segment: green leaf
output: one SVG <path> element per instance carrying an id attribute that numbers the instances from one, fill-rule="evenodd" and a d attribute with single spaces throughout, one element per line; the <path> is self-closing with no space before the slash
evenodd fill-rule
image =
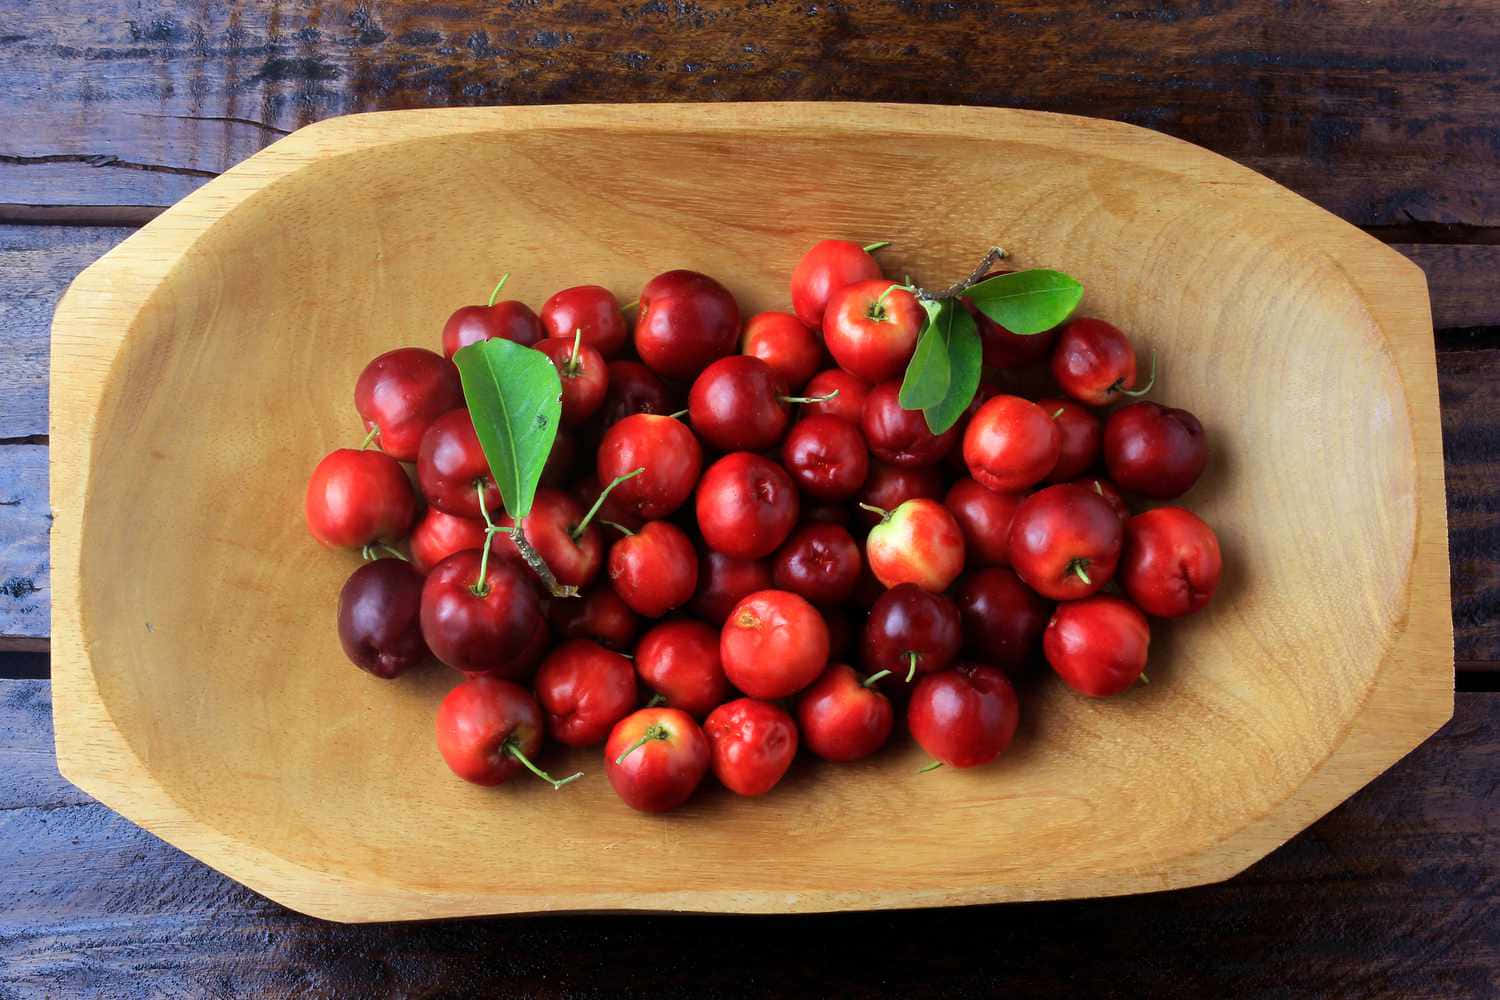
<path id="1" fill-rule="evenodd" d="M 471 344 L 454 354 L 471 419 L 508 513 L 517 522 L 530 513 L 541 474 L 554 442 L 560 419 L 561 382 L 556 369 L 545 354 L 499 337 Z"/>
<path id="2" fill-rule="evenodd" d="M 1062 323 L 1079 304 L 1084 288 L 1077 280 L 1061 272 L 1045 269 L 1033 269 L 994 276 L 972 286 L 964 295 L 980 312 L 1012 333 L 1023 335 L 1042 333 Z"/>
<path id="3" fill-rule="evenodd" d="M 928 313 L 913 355 L 909 362 L 898 397 L 899 404 L 905 409 L 916 410 L 933 405 L 942 400 L 947 393 L 951 378 L 948 345 L 953 311 L 964 312 L 947 300 L 937 301 L 924 299 L 919 302 Z"/>
<path id="4" fill-rule="evenodd" d="M 950 312 L 951 317 L 947 349 L 950 374 L 949 386 L 942 399 L 923 408 L 924 417 L 930 430 L 935 434 L 941 434 L 956 424 L 974 398 L 980 382 L 983 357 L 982 345 L 974 319 L 960 306 L 955 306 Z"/>

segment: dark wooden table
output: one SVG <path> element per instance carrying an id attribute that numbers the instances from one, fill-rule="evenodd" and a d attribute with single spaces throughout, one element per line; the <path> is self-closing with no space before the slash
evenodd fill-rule
<path id="1" fill-rule="evenodd" d="M 130 0 L 0 1 L 0 650 L 0 775 L 0 995 L 170 996 L 497 996 L 821 994 L 1183 996 L 1497 996 L 1500 983 L 1500 277 L 1500 2 L 1479 0 L 1411 4 L 1282 0 L 781 3 L 776 0 L 470 3 Z M 1454 721 L 1406 760 L 1244 875 L 1216 887 L 1114 900 L 801 918 L 555 917 L 356 927 L 327 925 L 278 908 L 137 829 L 61 781 L 52 758 L 48 682 L 47 325 L 58 293 L 76 272 L 177 198 L 289 130 L 325 116 L 376 109 L 465 104 L 830 98 L 1005 105 L 1118 118 L 1191 140 L 1254 167 L 1410 255 L 1427 270 L 1432 293 L 1447 465 L 1458 692 Z"/>

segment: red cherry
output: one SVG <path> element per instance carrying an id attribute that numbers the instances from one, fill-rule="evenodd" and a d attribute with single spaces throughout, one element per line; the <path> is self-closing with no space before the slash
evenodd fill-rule
<path id="1" fill-rule="evenodd" d="M 559 742 L 571 747 L 585 747 L 604 741 L 614 726 L 635 708 L 637 696 L 635 673 L 628 658 L 588 640 L 570 640 L 556 647 L 541 664 L 533 683 L 537 699 L 546 713 L 548 733 Z"/>
<path id="2" fill-rule="evenodd" d="M 771 555 L 787 537 L 797 521 L 799 502 L 795 487 L 786 472 L 774 462 L 753 453 L 735 452 L 721 458 L 704 473 L 697 492 L 696 511 L 699 529 L 705 542 L 716 551 L 742 559 L 756 559 Z"/>
<path id="3" fill-rule="evenodd" d="M 604 751 L 604 763 L 607 777 L 619 797 L 630 807 L 642 812 L 666 812 L 684 803 L 701 782 L 709 767 L 711 752 L 707 738 L 693 718 L 676 709 L 659 707 L 639 710 L 620 721 L 611 732 Z"/>
<path id="4" fill-rule="evenodd" d="M 445 356 L 450 358 L 460 349 L 473 343 L 491 339 L 506 339 L 530 348 L 543 338 L 542 324 L 535 313 L 523 303 L 515 300 L 495 301 L 508 275 L 496 286 L 488 305 L 470 305 L 459 308 L 447 319 L 442 332 L 442 343 Z"/>
<path id="5" fill-rule="evenodd" d="M 678 619 L 657 624 L 642 637 L 635 651 L 635 666 L 641 678 L 649 688 L 666 699 L 667 705 L 701 719 L 726 699 L 729 690 L 728 681 L 721 664 L 719 629 L 688 619 Z"/>
<path id="6" fill-rule="evenodd" d="M 594 518 L 601 523 L 613 522 L 633 531 L 638 530 L 646 522 L 636 511 L 618 500 L 618 487 L 605 495 Z M 573 498 L 588 508 L 592 508 L 603 491 L 597 476 L 591 472 L 575 481 L 571 494 Z"/>
<path id="7" fill-rule="evenodd" d="M 771 703 L 750 698 L 741 698 L 719 706 L 706 718 L 703 729 L 710 745 L 712 767 L 720 782 L 737 794 L 744 796 L 758 796 L 768 791 L 779 782 L 794 758 L 798 743 L 796 724 L 788 713 Z"/>
<path id="8" fill-rule="evenodd" d="M 1114 575 L 1123 540 L 1123 528 L 1113 508 L 1102 496 L 1073 484 L 1060 484 L 1043 489 L 1022 502 L 1012 520 L 1008 542 L 1011 565 L 1024 582 L 1043 596 L 1058 600 L 1076 599 L 1090 595 L 1104 586 Z"/>
<path id="9" fill-rule="evenodd" d="M 798 699 L 798 717 L 805 745 L 816 755 L 829 761 L 848 762 L 868 756 L 886 744 L 893 726 L 893 710 L 888 697 L 867 683 L 863 683 L 852 668 L 843 664 L 833 664 Z"/>
<path id="10" fill-rule="evenodd" d="M 1137 369 L 1135 353 L 1124 333 L 1109 323 L 1094 318 L 1080 317 L 1065 324 L 1060 331 L 1051 359 L 1052 373 L 1060 388 L 1069 396 L 1083 403 L 1095 406 L 1106 406 L 1118 400 L 1122 394 L 1140 395 L 1150 388 L 1135 390 Z"/>
<path id="11" fill-rule="evenodd" d="M 1151 510 L 1130 519 L 1125 527 L 1125 542 L 1118 577 L 1127 594 L 1146 613 L 1160 617 L 1178 617 L 1198 611 L 1209 602 L 1218 584 L 1222 567 L 1219 543 L 1214 531 L 1193 513 L 1176 506 Z"/>
<path id="12" fill-rule="evenodd" d="M 860 427 L 872 453 L 883 462 L 904 467 L 919 468 L 937 464 L 959 441 L 959 431 L 957 425 L 938 435 L 932 434 L 921 410 L 907 410 L 900 405 L 898 398 L 901 384 L 897 379 L 874 386 L 867 394 Z"/>
<path id="13" fill-rule="evenodd" d="M 959 768 L 978 766 L 990 762 L 1010 745 L 1019 722 L 1019 703 L 1014 689 L 1003 673 L 995 667 L 966 663 L 949 670 L 923 676 L 918 682 L 908 706 L 908 727 L 916 740 L 937 762 Z"/>
<path id="14" fill-rule="evenodd" d="M 614 296 L 608 289 L 595 285 L 574 286 L 557 292 L 545 302 L 540 312 L 540 323 L 547 337 L 572 341 L 576 333 L 581 333 L 582 340 L 607 360 L 617 358 L 624 348 L 628 335 L 628 328 L 622 311 Z"/>
<path id="15" fill-rule="evenodd" d="M 558 636 L 565 639 L 590 639 L 617 650 L 628 649 L 637 632 L 638 621 L 635 615 L 609 584 L 603 584 L 579 597 L 551 601 L 548 610 L 548 619 Z"/>
<path id="16" fill-rule="evenodd" d="M 1008 565 L 1008 535 L 1012 518 L 1023 497 L 1021 493 L 998 493 L 990 490 L 968 477 L 954 482 L 943 502 L 953 515 L 964 536 L 967 560 L 970 566 Z"/>
<path id="17" fill-rule="evenodd" d="M 951 513 L 942 504 L 930 499 L 913 499 L 884 514 L 881 522 L 871 529 L 866 544 L 866 555 L 871 569 L 878 580 L 888 588 L 904 583 L 913 583 L 931 592 L 943 592 L 962 571 L 965 554 L 963 535 Z"/>
<path id="18" fill-rule="evenodd" d="M 548 357 L 558 371 L 562 388 L 561 405 L 561 422 L 566 425 L 576 425 L 588 419 L 603 406 L 608 385 L 608 374 L 605 360 L 594 348 L 573 339 L 545 339 L 535 347 Z"/>
<path id="19" fill-rule="evenodd" d="M 953 594 L 962 622 L 965 648 L 971 656 L 1013 672 L 1017 671 L 1028 663 L 1039 644 L 1050 613 L 1050 604 L 1025 585 L 1013 571 L 998 566 L 974 571 L 960 579 Z"/>
<path id="20" fill-rule="evenodd" d="M 1025 366 L 1046 358 L 1053 349 L 1056 337 L 1056 330 L 1030 335 L 1022 335 L 1014 333 L 990 319 L 973 307 L 968 298 L 960 299 L 963 307 L 974 317 L 982 345 L 984 366 L 989 369 L 1011 369 Z"/>
<path id="21" fill-rule="evenodd" d="M 678 509 L 689 497 L 698 480 L 702 459 L 701 447 L 692 432 L 679 421 L 669 416 L 642 413 L 626 417 L 607 429 L 598 451 L 597 475 L 600 481 L 606 484 L 637 469 L 646 470 L 621 484 L 611 494 L 615 501 L 635 511 L 637 515 L 648 520 L 665 517 Z"/>
<path id="22" fill-rule="evenodd" d="M 1098 595 L 1083 600 L 1064 602 L 1055 611 L 1043 637 L 1043 648 L 1048 662 L 1069 687 L 1080 693 L 1094 697 L 1105 697 L 1120 693 L 1131 686 L 1141 676 L 1147 660 L 1150 635 L 1146 618 L 1133 604 L 1114 596 Z"/>
<path id="23" fill-rule="evenodd" d="M 415 515 L 416 501 L 409 481 L 399 463 L 389 455 L 373 450 L 337 449 L 323 458 L 310 477 L 305 497 L 305 514 L 310 533 L 324 545 L 336 548 L 359 548 L 376 542 L 393 543 L 405 536 Z"/>
<path id="24" fill-rule="evenodd" d="M 697 558 L 691 542 L 681 529 L 666 521 L 650 521 L 638 532 L 618 539 L 610 550 L 608 565 L 610 579 L 617 593 L 634 612 L 654 619 L 687 602 L 692 596 L 697 585 Z"/>
<path id="25" fill-rule="evenodd" d="M 404 561 L 396 558 L 380 558 L 362 565 L 348 578 L 339 595 L 337 617 L 339 637 L 345 653 L 355 665 L 378 677 L 392 679 L 427 659 L 430 654 L 422 637 L 419 618 L 423 576 Z"/>
<path id="26" fill-rule="evenodd" d="M 793 315 L 781 312 L 762 312 L 752 317 L 746 324 L 742 345 L 743 354 L 765 361 L 780 377 L 784 385 L 794 391 L 803 387 L 818 369 L 824 357 L 823 347 L 816 333 Z"/>
<path id="27" fill-rule="evenodd" d="M 382 354 L 369 363 L 359 376 L 355 389 L 355 405 L 367 430 L 378 428 L 378 443 L 382 451 L 401 461 L 415 461 L 422 437 L 433 421 L 450 410 L 465 405 L 457 368 L 436 353 L 419 348 L 403 348 Z"/>
<path id="28" fill-rule="evenodd" d="M 606 366 L 607 386 L 604 404 L 599 412 L 602 425 L 608 427 L 635 413 L 669 414 L 676 411 L 670 391 L 654 373 L 637 361 L 610 361 Z"/>
<path id="29" fill-rule="evenodd" d="M 690 390 L 688 408 L 693 430 L 711 446 L 724 451 L 756 451 L 772 447 L 782 438 L 790 419 L 790 406 L 785 385 L 773 369 L 760 359 L 744 355 L 732 355 L 713 362 L 698 375 Z"/>
<path id="30" fill-rule="evenodd" d="M 1160 500 L 1176 498 L 1189 490 L 1201 475 L 1208 457 L 1203 427 L 1196 417 L 1186 410 L 1163 407 L 1151 402 L 1136 402 L 1116 410 L 1108 417 L 1103 436 L 1105 463 L 1111 478 L 1125 491 Z"/>
<path id="31" fill-rule="evenodd" d="M 1087 477 L 1073 481 L 1074 485 L 1078 485 L 1095 493 L 1105 499 L 1123 523 L 1127 521 L 1131 515 L 1129 508 L 1119 489 L 1109 480 L 1097 477 Z"/>
<path id="32" fill-rule="evenodd" d="M 918 673 L 929 673 L 946 668 L 959 652 L 962 636 L 959 610 L 946 596 L 925 591 L 912 584 L 901 584 L 887 591 L 874 603 L 863 631 L 861 649 L 863 665 L 872 673 L 888 671 L 896 678 L 911 682 Z"/>
<path id="33" fill-rule="evenodd" d="M 809 496 L 826 501 L 847 500 L 856 495 L 869 473 L 869 456 L 865 441 L 857 426 L 837 417 L 826 415 L 814 415 L 803 419 L 793 426 L 783 442 L 781 454 L 783 465 L 803 492 Z"/>
<path id="34" fill-rule="evenodd" d="M 452 515 L 477 519 L 481 517 L 480 502 L 475 483 L 484 483 L 484 507 L 492 512 L 500 507 L 501 499 L 467 409 L 455 409 L 438 418 L 423 436 L 417 463 L 418 482 L 424 495 L 431 504 Z"/>
<path id="35" fill-rule="evenodd" d="M 842 525 L 827 523 L 803 524 L 776 553 L 773 565 L 773 577 L 776 588 L 796 593 L 816 605 L 837 605 L 849 600 L 859 580 L 862 561 L 858 545 Z"/>
<path id="36" fill-rule="evenodd" d="M 483 548 L 486 530 L 482 520 L 449 515 L 436 507 L 429 507 L 410 535 L 409 544 L 413 567 L 424 574 L 449 555 L 462 550 Z"/>
<path id="37" fill-rule="evenodd" d="M 793 271 L 791 279 L 791 297 L 794 311 L 802 322 L 816 329 L 821 327 L 828 300 L 845 286 L 881 277 L 881 267 L 871 254 L 858 244 L 840 240 L 823 240 L 813 246 L 800 260 Z"/>
<path id="38" fill-rule="evenodd" d="M 422 592 L 420 618 L 423 637 L 437 658 L 458 670 L 474 674 L 493 674 L 508 679 L 526 678 L 540 658 L 550 638 L 538 594 L 522 568 L 508 562 L 490 560 L 480 587 L 481 551 L 466 550 L 445 558 L 429 572 Z"/>
<path id="39" fill-rule="evenodd" d="M 566 427 L 559 426 L 555 433 L 554 441 L 543 468 L 539 481 L 539 486 L 561 489 L 574 481 L 578 454 L 578 443 L 572 432 Z"/>
<path id="40" fill-rule="evenodd" d="M 1061 452 L 1061 432 L 1045 410 L 1034 403 L 1016 396 L 999 395 L 985 403 L 973 417 L 963 436 L 963 456 L 973 478 L 995 492 L 1016 492 L 1034 485 L 1048 475 L 1056 465 Z"/>
<path id="41" fill-rule="evenodd" d="M 828 660 L 829 636 L 826 624 L 813 606 L 796 594 L 779 590 L 766 590 L 749 595 L 734 608 L 725 622 L 721 636 L 720 655 L 724 670 L 732 684 L 753 697 L 772 699 L 789 696 L 807 686 L 822 672 Z"/>
<path id="42" fill-rule="evenodd" d="M 881 514 L 868 510 L 871 506 L 882 510 L 892 510 L 909 500 L 921 498 L 936 499 L 942 495 L 942 478 L 937 468 L 907 469 L 874 461 L 871 466 L 864 485 L 857 498 L 860 506 L 859 517 L 869 527 L 881 522 Z"/>
<path id="43" fill-rule="evenodd" d="M 1080 404 L 1069 399 L 1048 398 L 1039 400 L 1037 404 L 1058 426 L 1060 437 L 1059 457 L 1051 472 L 1045 477 L 1045 481 L 1053 483 L 1067 482 L 1081 475 L 1099 460 L 1102 424 L 1098 416 Z"/>
<path id="44" fill-rule="evenodd" d="M 543 734 L 541 710 L 530 693 L 518 685 L 494 677 L 473 677 L 456 686 L 443 700 L 436 716 L 436 737 L 439 750 L 451 770 L 461 778 L 480 785 L 498 785 L 526 768 L 557 788 L 583 775 L 577 774 L 558 781 L 539 769 L 531 760 L 541 749 Z"/>
<path id="45" fill-rule="evenodd" d="M 803 390 L 804 397 L 823 400 L 803 405 L 802 413 L 805 418 L 817 415 L 825 415 L 841 418 L 856 426 L 860 424 L 868 390 L 867 383 L 843 370 L 835 368 L 819 372 L 809 380 Z"/>
<path id="46" fill-rule="evenodd" d="M 832 294 L 823 318 L 824 339 L 828 350 L 840 367 L 871 384 L 899 377 L 912 356 L 926 314 L 913 295 L 883 278 L 848 285 Z"/>
<path id="47" fill-rule="evenodd" d="M 721 626 L 734 606 L 743 598 L 756 591 L 769 589 L 773 586 L 772 569 L 766 560 L 740 559 L 707 549 L 702 555 L 699 573 L 699 585 L 691 607 L 694 614 L 715 625 Z"/>
<path id="48" fill-rule="evenodd" d="M 642 289 L 634 338 L 636 350 L 643 362 L 656 373 L 666 378 L 687 380 L 703 370 L 709 363 L 734 351 L 739 334 L 740 314 L 733 297 L 723 286 L 710 277 L 689 270 L 674 270 L 656 276 Z"/>
<path id="49" fill-rule="evenodd" d="M 525 537 L 560 584 L 583 587 L 593 582 L 603 564 L 603 540 L 596 524 L 582 525 L 586 509 L 570 495 L 554 489 L 544 488 L 536 492 L 531 513 L 522 519 L 522 530 Z M 507 517 L 502 517 L 498 522 L 508 528 L 514 523 Z M 496 544 L 514 549 L 513 543 L 507 539 Z"/>

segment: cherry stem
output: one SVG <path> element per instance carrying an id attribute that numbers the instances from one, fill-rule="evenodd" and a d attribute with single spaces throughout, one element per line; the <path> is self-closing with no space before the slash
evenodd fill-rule
<path id="1" fill-rule="evenodd" d="M 366 450 L 375 442 L 379 435 L 379 425 L 375 424 L 370 427 L 360 446 L 361 451 Z"/>
<path id="2" fill-rule="evenodd" d="M 975 284 L 984 279 L 994 264 L 1007 256 L 1007 251 L 999 247 L 993 247 L 985 255 L 970 276 L 939 292 L 929 292 L 923 289 L 917 289 L 915 293 L 918 297 L 934 301 L 956 298 Z"/>
<path id="3" fill-rule="evenodd" d="M 648 701 L 645 707 L 652 708 L 664 706 L 669 702 L 666 696 L 658 692 L 654 694 Z"/>
<path id="4" fill-rule="evenodd" d="M 388 556 L 396 558 L 409 563 L 408 557 L 398 550 L 382 542 L 376 542 L 365 545 L 361 551 L 362 557 L 367 560 L 373 560 L 379 557 L 379 553 L 383 552 Z"/>
<path id="5" fill-rule="evenodd" d="M 647 727 L 642 736 L 616 758 L 615 762 L 618 766 L 623 763 L 624 759 L 636 750 L 653 740 L 666 740 L 670 738 L 670 734 L 665 727 L 657 723 L 653 723 Z"/>
<path id="6" fill-rule="evenodd" d="M 566 374 L 571 375 L 576 375 L 580 367 L 578 359 L 578 356 L 581 345 L 581 328 L 576 328 L 571 354 L 569 358 L 565 364 Z"/>
<path id="7" fill-rule="evenodd" d="M 941 761 L 934 760 L 931 763 L 917 771 L 918 774 L 922 774 L 930 772 L 944 766 Z"/>
<path id="8" fill-rule="evenodd" d="M 485 540 L 482 552 L 478 578 L 470 590 L 477 596 L 482 597 L 488 593 L 487 578 L 487 566 L 491 549 L 491 544 L 494 534 L 500 530 L 493 522 L 487 509 L 484 480 L 480 479 L 475 481 L 479 509 L 486 526 Z"/>
<path id="9" fill-rule="evenodd" d="M 580 590 L 577 586 L 560 584 L 542 557 L 525 537 L 521 520 L 514 523 L 509 532 L 509 537 L 522 557 L 541 580 L 553 597 L 576 597 Z"/>
<path id="10" fill-rule="evenodd" d="M 488 298 L 487 306 L 493 307 L 501 291 L 508 280 L 511 272 L 506 272 L 501 277 Z"/>
<path id="11" fill-rule="evenodd" d="M 533 763 L 521 748 L 518 741 L 511 739 L 506 742 L 504 746 L 505 751 L 535 775 L 550 784 L 556 790 L 569 783 L 583 777 L 583 772 L 578 772 L 568 777 L 561 779 L 555 779 Z"/>
<path id="12" fill-rule="evenodd" d="M 892 674 L 892 670 L 886 669 L 869 676 L 862 682 L 862 686 L 866 688 L 871 687 L 884 678 Z"/>
<path id="13" fill-rule="evenodd" d="M 639 304 L 638 300 L 632 300 L 619 306 L 621 312 L 624 313 L 634 309 L 638 308 Z"/>
<path id="14" fill-rule="evenodd" d="M 1068 571 L 1073 573 L 1087 585 L 1092 585 L 1092 582 L 1086 570 L 1087 560 L 1081 559 L 1074 559 L 1068 565 Z"/>
<path id="15" fill-rule="evenodd" d="M 668 415 L 670 419 L 679 419 L 689 414 L 689 409 L 684 409 L 675 412 Z"/>
<path id="16" fill-rule="evenodd" d="M 1096 493 L 1102 497 L 1104 496 L 1104 492 L 1102 488 L 1102 485 L 1098 479 L 1094 479 L 1093 483 Z"/>
<path id="17" fill-rule="evenodd" d="M 1111 388 L 1131 397 L 1141 397 L 1150 392 L 1156 379 L 1157 369 L 1157 355 L 1154 348 L 1151 353 L 1151 364 L 1147 383 L 1139 389 L 1128 389 L 1121 386 L 1123 379 L 1116 382 Z"/>
<path id="18" fill-rule="evenodd" d="M 862 502 L 857 505 L 863 509 L 870 512 L 875 513 L 880 516 L 883 523 L 889 520 L 892 515 L 892 512 L 882 508 Z"/>
<path id="19" fill-rule="evenodd" d="M 1148 685 L 1150 684 L 1150 680 L 1147 674 L 1143 670 L 1138 679 L 1139 679 L 1141 683 Z"/>
<path id="20" fill-rule="evenodd" d="M 917 651 L 908 651 L 908 655 L 910 664 L 908 672 L 904 681 L 909 684 L 914 680 L 917 671 L 918 655 Z"/>
<path id="21" fill-rule="evenodd" d="M 626 537 L 632 536 L 636 533 L 625 526 L 616 522 L 600 518 L 600 523 L 612 528 L 622 533 Z"/>
<path id="22" fill-rule="evenodd" d="M 1065 412 L 1065 407 L 1060 407 L 1054 411 L 1051 416 L 1054 421 Z"/>
<path id="23" fill-rule="evenodd" d="M 865 245 L 862 249 L 869 254 L 891 245 L 891 241 L 880 241 Z"/>
<path id="24" fill-rule="evenodd" d="M 618 476 L 613 481 L 603 488 L 592 506 L 579 523 L 570 533 L 571 538 L 576 542 L 582 535 L 592 520 L 596 516 L 610 492 L 624 482 L 641 474 L 645 471 L 645 467 L 639 467 L 629 472 Z"/>
<path id="25" fill-rule="evenodd" d="M 795 404 L 812 404 L 825 403 L 837 398 L 841 390 L 835 389 L 825 395 L 813 397 L 785 396 L 780 397 L 783 402 Z"/>
<path id="26" fill-rule="evenodd" d="M 881 294 L 874 303 L 873 308 L 880 308 L 884 306 L 888 298 L 895 290 L 902 289 L 902 285 L 891 283 Z"/>

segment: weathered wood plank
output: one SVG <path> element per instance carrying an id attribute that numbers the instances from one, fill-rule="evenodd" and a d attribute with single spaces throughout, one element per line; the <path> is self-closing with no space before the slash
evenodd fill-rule
<path id="1" fill-rule="evenodd" d="M 1462 660 L 1500 662 L 1500 349 L 1446 351 L 1438 355 L 1448 510 L 1456 658 Z"/>
<path id="2" fill-rule="evenodd" d="M 1500 245 L 1481 245 L 1393 244 L 1394 248 L 1421 266 L 1428 276 L 1434 326 L 1439 329 L 1461 327 L 1500 326 Z"/>
<path id="3" fill-rule="evenodd" d="M 1385 775 L 1247 873 L 1222 885 L 1136 898 L 947 910 L 768 919 L 635 916 L 521 918 L 357 927 L 325 924 L 280 909 L 132 826 L 61 781 L 52 762 L 48 687 L 40 681 L 9 681 L 0 685 L 0 993 L 88 995 L 345 996 L 363 995 L 516 997 L 807 994 L 846 996 L 925 995 L 940 981 L 945 995 L 1072 995 L 1182 997 L 1273 995 L 1442 997 L 1490 996 L 1500 989 L 1500 828 L 1494 823 L 1494 775 L 1500 767 L 1500 694 L 1459 694 L 1455 721 Z"/>
<path id="4" fill-rule="evenodd" d="M 731 0 L 688 3 L 433 5 L 404 0 L 289 5 L 269 0 L 210 5 L 191 0 L 74 0 L 46 5 L 0 0 L 0 202 L 68 201 L 90 204 L 163 204 L 290 129 L 333 114 L 421 106 L 638 100 L 854 99 L 1018 106 L 1101 116 L 1143 124 L 1195 142 L 1249 164 L 1357 223 L 1395 226 L 1417 221 L 1500 226 L 1500 132 L 1492 112 L 1500 99 L 1500 25 L 1491 0 L 1454 0 L 1440 5 L 1288 4 L 1274 0 L 1220 0 L 1192 5 L 1111 0 L 1085 5 L 1039 0 L 1005 3 L 746 4 Z"/>
<path id="5" fill-rule="evenodd" d="M 50 570 L 49 537 L 51 519 L 48 491 L 47 447 L 40 445 L 0 445 L 0 650 L 23 650 L 46 649 L 50 632 Z"/>

